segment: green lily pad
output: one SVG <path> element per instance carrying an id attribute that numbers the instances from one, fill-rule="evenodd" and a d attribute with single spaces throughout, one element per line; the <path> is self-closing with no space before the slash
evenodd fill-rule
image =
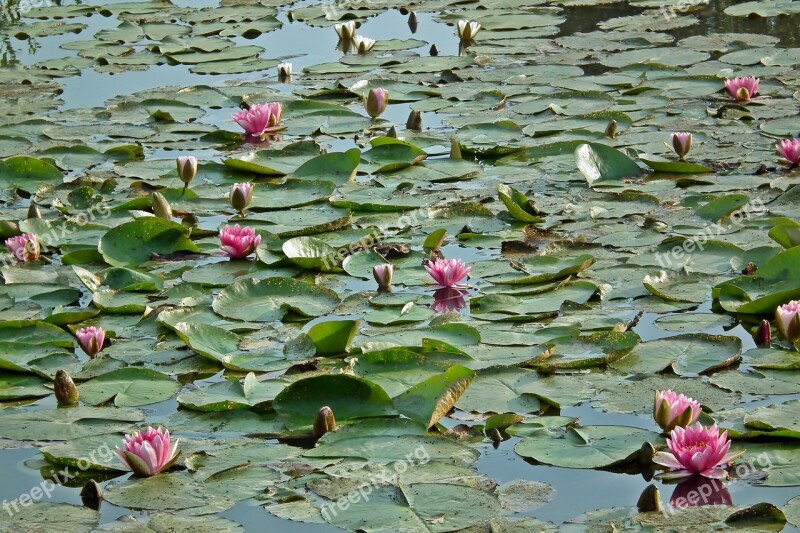
<path id="1" fill-rule="evenodd" d="M 288 428 L 305 428 L 311 426 L 320 408 L 327 406 L 332 409 L 337 422 L 361 418 L 394 415 L 395 412 L 389 397 L 380 387 L 366 380 L 346 375 L 324 375 L 300 379 L 287 387 L 273 400 L 273 407 Z"/>
<path id="2" fill-rule="evenodd" d="M 81 400 L 90 405 L 98 405 L 113 401 L 117 407 L 129 407 L 145 405 L 167 400 L 181 389 L 181 385 L 166 375 L 152 370 L 139 368 L 126 368 L 107 373 L 80 385 L 79 389 Z"/>
<path id="3" fill-rule="evenodd" d="M 334 291 L 319 286 L 289 278 L 269 278 L 264 280 L 242 279 L 234 282 L 220 292 L 213 302 L 213 308 L 215 312 L 225 317 L 249 321 L 267 322 L 281 319 L 289 311 L 308 317 L 320 316 L 333 310 L 339 303 L 339 298 Z"/>

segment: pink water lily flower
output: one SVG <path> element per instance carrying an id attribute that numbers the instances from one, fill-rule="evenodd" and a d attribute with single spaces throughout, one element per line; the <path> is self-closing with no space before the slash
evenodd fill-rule
<path id="1" fill-rule="evenodd" d="M 35 261 L 39 259 L 41 251 L 37 235 L 30 233 L 25 233 L 5 240 L 5 245 L 7 249 L 15 258 L 18 262 L 25 263 Z"/>
<path id="2" fill-rule="evenodd" d="M 746 77 L 739 77 L 732 79 L 727 79 L 723 84 L 732 98 L 737 101 L 741 101 L 745 102 L 750 100 L 756 94 L 760 79 L 750 76 Z"/>
<path id="3" fill-rule="evenodd" d="M 467 304 L 465 297 L 468 293 L 464 290 L 451 287 L 443 287 L 436 290 L 434 294 L 434 299 L 433 308 L 436 312 L 441 314 L 453 311 L 457 311 L 465 307 Z"/>
<path id="4" fill-rule="evenodd" d="M 776 149 L 781 157 L 780 162 L 789 165 L 793 168 L 800 164 L 800 139 L 785 139 L 776 145 Z"/>
<path id="5" fill-rule="evenodd" d="M 701 413 L 700 403 L 682 394 L 679 394 L 671 390 L 656 391 L 655 395 L 654 410 L 653 416 L 658 425 L 667 433 L 676 427 L 685 427 L 696 422 Z"/>
<path id="6" fill-rule="evenodd" d="M 221 229 L 219 237 L 221 245 L 221 249 L 230 259 L 244 259 L 253 252 L 257 248 L 261 241 L 261 236 L 256 234 L 254 229 L 249 227 L 241 227 L 237 224 L 232 227 L 227 225 Z"/>
<path id="7" fill-rule="evenodd" d="M 426 270 L 439 287 L 456 287 L 464 279 L 468 276 L 470 269 L 459 259 L 438 259 L 425 265 Z"/>
<path id="8" fill-rule="evenodd" d="M 105 333 L 103 329 L 98 327 L 86 327 L 76 331 L 76 337 L 82 350 L 91 358 L 94 358 L 103 348 L 105 341 Z"/>
<path id="9" fill-rule="evenodd" d="M 116 446 L 116 450 L 122 462 L 136 474 L 150 476 L 157 474 L 171 467 L 179 456 L 177 438 L 171 444 L 169 431 L 161 428 L 155 429 L 149 427 L 145 432 L 137 431 L 124 437 L 122 450 Z"/>
<path id="10" fill-rule="evenodd" d="M 723 478 L 728 475 L 725 467 L 744 452 L 729 452 L 731 443 L 725 430 L 721 435 L 716 424 L 709 427 L 704 427 L 699 423 L 685 428 L 675 427 L 667 441 L 668 452 L 655 452 L 653 459 L 654 463 L 667 467 L 671 471 L 664 477 L 683 477 L 695 474 L 710 478 Z"/>
<path id="11" fill-rule="evenodd" d="M 777 307 L 775 314 L 778 329 L 785 340 L 793 342 L 800 340 L 800 302 L 793 300 L 788 303 Z"/>
<path id="12" fill-rule="evenodd" d="M 253 136 L 260 136 L 267 132 L 279 130 L 280 126 L 282 110 L 282 105 L 278 102 L 273 102 L 269 103 L 252 105 L 249 109 L 238 112 L 233 115 L 233 119 L 243 128 L 246 134 Z"/>

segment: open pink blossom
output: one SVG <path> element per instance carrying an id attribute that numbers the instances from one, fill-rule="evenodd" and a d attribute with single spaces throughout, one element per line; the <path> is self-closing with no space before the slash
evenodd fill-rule
<path id="1" fill-rule="evenodd" d="M 780 162 L 790 165 L 793 168 L 800 164 L 800 139 L 785 139 L 776 145 L 776 149 L 781 157 Z"/>
<path id="2" fill-rule="evenodd" d="M 737 101 L 748 101 L 756 94 L 760 79 L 750 76 L 746 77 L 739 77 L 732 79 L 727 79 L 723 84 L 732 98 Z"/>
<path id="3" fill-rule="evenodd" d="M 459 259 L 438 259 L 425 265 L 426 270 L 439 287 L 456 287 L 464 279 L 468 276 L 470 269 Z"/>
<path id="4" fill-rule="evenodd" d="M 82 350 L 91 358 L 94 358 L 103 348 L 105 341 L 105 333 L 103 329 L 98 327 L 86 327 L 76 331 L 76 337 Z"/>
<path id="5" fill-rule="evenodd" d="M 703 427 L 699 422 L 686 428 L 675 427 L 667 441 L 668 452 L 656 452 L 653 457 L 653 462 L 671 469 L 667 477 L 683 477 L 695 474 L 710 478 L 724 478 L 727 474 L 725 467 L 744 452 L 729 452 L 731 443 L 725 430 L 721 435 L 716 424 L 709 427 Z"/>
<path id="6" fill-rule="evenodd" d="M 653 416 L 658 425 L 666 432 L 670 432 L 676 427 L 685 427 L 696 422 L 701 413 L 700 403 L 682 394 L 679 394 L 671 390 L 664 391 L 656 391 L 655 395 L 654 410 Z"/>
<path id="7" fill-rule="evenodd" d="M 137 431 L 124 437 L 123 448 L 115 447 L 122 462 L 136 474 L 150 476 L 157 474 L 171 467 L 179 456 L 177 438 L 171 444 L 169 431 L 161 428 L 155 429 L 150 427 L 144 432 Z"/>
<path id="8" fill-rule="evenodd" d="M 776 318 L 777 326 L 783 338 L 790 342 L 794 342 L 800 339 L 800 302 L 793 300 L 788 303 L 777 307 L 775 314 Z"/>
<path id="9" fill-rule="evenodd" d="M 244 259 L 253 252 L 257 248 L 261 241 L 261 236 L 256 234 L 254 228 L 245 227 L 241 227 L 237 224 L 232 227 L 227 225 L 220 230 L 220 237 L 221 249 L 230 259 Z"/>
<path id="10" fill-rule="evenodd" d="M 233 119 L 244 129 L 246 134 L 253 136 L 260 136 L 265 133 L 279 129 L 280 125 L 282 110 L 282 105 L 278 102 L 273 102 L 269 103 L 252 105 L 249 109 L 238 112 L 233 115 Z"/>
<path id="11" fill-rule="evenodd" d="M 25 263 L 35 261 L 39 259 L 41 251 L 39 242 L 37 236 L 31 233 L 25 233 L 5 240 L 5 245 L 8 250 L 15 258 L 18 262 Z"/>
<path id="12" fill-rule="evenodd" d="M 446 313 L 450 311 L 455 311 L 459 310 L 467 305 L 465 297 L 468 293 L 464 290 L 451 287 L 443 287 L 436 290 L 434 294 L 434 298 L 433 309 L 438 313 Z"/>

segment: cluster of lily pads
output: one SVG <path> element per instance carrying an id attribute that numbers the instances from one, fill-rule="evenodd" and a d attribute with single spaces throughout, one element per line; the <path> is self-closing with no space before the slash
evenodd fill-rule
<path id="1" fill-rule="evenodd" d="M 408 25 L 430 25 L 436 39 L 459 35 L 460 55 L 448 55 L 417 36 L 374 41 L 358 34 L 359 25 L 395 12 L 390 3 L 372 0 L 329 14 L 330 4 L 246 5 L 225 1 L 212 8 L 180 7 L 161 1 L 31 8 L 8 35 L 57 36 L 70 57 L 14 65 L 0 76 L 6 103 L 0 107 L 0 185 L 6 190 L 0 233 L 8 250 L 0 293 L 0 447 L 31 449 L 24 473 L 54 480 L 65 467 L 81 471 L 64 485 L 82 488 L 121 508 L 152 512 L 146 525 L 128 518 L 107 525 L 93 508 L 39 501 L 10 517 L 0 511 L 0 528 L 177 529 L 242 530 L 233 520 L 240 501 L 258 502 L 267 518 L 331 524 L 348 530 L 516 531 L 708 528 L 800 525 L 798 420 L 800 313 L 797 105 L 797 57 L 772 35 L 739 34 L 733 26 L 677 39 L 667 31 L 703 22 L 689 9 L 668 22 L 648 0 L 623 16 L 605 7 L 591 11 L 591 32 L 567 30 L 582 1 L 567 9 L 557 2 L 415 3 Z M 61 90 L 83 74 L 158 75 L 175 64 L 203 80 L 120 95 L 85 110 L 59 106 Z M 270 36 L 291 24 L 323 39 L 339 37 L 342 54 L 329 61 L 268 55 Z M 602 482 L 622 476 L 630 491 L 615 491 L 614 508 L 594 511 L 596 494 L 559 493 L 559 468 Z M 514 480 L 502 484 L 488 459 L 493 445 L 512 459 Z M 758 13 L 771 16 L 759 2 L 733 5 L 714 23 Z M 564 507 L 555 523 L 533 519 L 544 505 Z M 385 117 L 408 110 L 406 128 Z M 661 504 L 659 491 L 670 489 L 672 510 Z M 747 490 L 748 506 L 729 487 Z M 107 28 L 92 31 L 98 14 Z"/>

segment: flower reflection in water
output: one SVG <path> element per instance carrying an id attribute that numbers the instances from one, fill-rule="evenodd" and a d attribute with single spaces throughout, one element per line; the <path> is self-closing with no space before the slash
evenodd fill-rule
<path id="1" fill-rule="evenodd" d="M 697 474 L 685 479 L 676 486 L 670 499 L 670 506 L 675 509 L 684 509 L 688 507 L 711 505 L 726 505 L 728 506 L 733 504 L 731 496 L 724 484 L 723 480 L 705 477 Z"/>
<path id="2" fill-rule="evenodd" d="M 438 313 L 445 313 L 451 311 L 455 311 L 459 310 L 467 305 L 466 297 L 468 293 L 466 290 L 449 287 L 442 287 L 435 291 L 434 298 L 433 309 Z"/>

